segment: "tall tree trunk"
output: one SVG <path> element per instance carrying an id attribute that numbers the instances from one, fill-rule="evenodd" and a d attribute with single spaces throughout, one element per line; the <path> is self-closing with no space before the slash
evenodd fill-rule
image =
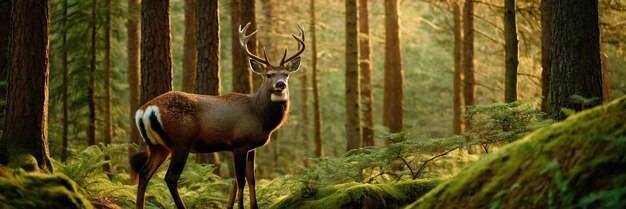
<path id="1" fill-rule="evenodd" d="M 473 63 L 474 51 L 474 0 L 466 0 L 464 4 L 463 19 L 463 27 L 464 31 L 463 40 L 464 45 L 463 48 L 463 54 L 464 84 L 464 100 L 465 106 L 471 106 L 475 105 L 475 88 L 474 65 Z M 472 127 L 472 124 L 470 120 L 465 120 L 465 129 L 469 131 Z"/>
<path id="2" fill-rule="evenodd" d="M 10 38 L 10 27 L 11 1 L 9 0 L 0 0 L 0 97 L 0 101 L 6 101 L 7 83 L 1 83 L 7 80 L 7 75 L 8 67 L 7 69 L 8 62 L 8 58 Z M 0 102 L 0 130 L 2 130 L 5 113 L 4 111 L 6 102 Z"/>
<path id="3" fill-rule="evenodd" d="M 462 53 L 463 48 L 462 25 L 462 21 L 461 6 L 459 1 L 454 1 L 452 7 L 453 5 L 454 31 L 454 77 L 453 86 L 454 90 L 453 101 L 453 130 L 455 134 L 459 134 L 464 131 L 463 122 L 463 91 L 462 87 L 463 83 L 463 72 Z"/>
<path id="4" fill-rule="evenodd" d="M 347 144 L 347 150 L 356 149 L 362 147 L 362 136 L 361 117 L 360 94 L 359 52 L 358 31 L 358 4 L 357 0 L 346 0 L 345 8 L 346 10 L 346 14 L 345 18 L 346 24 L 345 28 L 346 32 L 346 50 L 345 55 L 346 69 L 345 73 L 346 105 L 347 120 L 346 124 Z"/>
<path id="5" fill-rule="evenodd" d="M 310 22 L 311 44 L 311 53 L 312 55 L 311 62 L 313 97 L 314 121 L 314 126 L 315 156 L 319 158 L 324 155 L 323 149 L 322 138 L 322 120 L 320 100 L 319 83 L 319 78 L 317 66 L 317 52 L 316 23 L 315 4 L 315 0 L 310 0 Z"/>
<path id="6" fill-rule="evenodd" d="M 104 140 L 106 145 L 110 145 L 112 142 L 113 135 L 111 115 L 111 89 L 110 85 L 111 75 L 111 61 L 110 57 L 111 51 L 111 8 L 111 0 L 106 0 L 106 15 L 105 38 L 105 56 L 104 61 L 105 75 L 104 79 L 105 101 L 105 107 L 104 111 L 105 123 L 105 136 Z M 111 172 L 111 167 L 109 163 L 104 165 L 104 172 Z M 106 156 L 105 159 L 110 160 L 110 156 Z"/>
<path id="7" fill-rule="evenodd" d="M 194 0 L 185 0 L 185 25 L 183 57 L 183 78 L 182 91 L 185 92 L 193 93 L 196 80 L 196 68 L 198 56 L 198 53 L 196 49 L 196 15 L 197 17 L 196 8 L 196 4 L 201 3 Z"/>
<path id="8" fill-rule="evenodd" d="M 240 25 L 245 25 L 245 23 L 241 21 L 241 0 L 231 0 L 231 43 L 232 63 L 233 71 L 232 78 L 233 92 L 244 93 L 251 93 L 253 88 L 252 89 L 251 73 L 248 69 L 246 56 L 244 56 L 239 42 L 238 29 Z M 253 31 L 256 29 L 251 27 L 249 30 Z M 249 49 L 252 50 L 252 45 L 249 45 Z M 255 25 L 250 26 L 255 28 Z"/>
<path id="9" fill-rule="evenodd" d="M 96 98 L 95 93 L 96 59 L 96 37 L 97 39 L 96 32 L 96 16 L 97 0 L 92 0 L 92 13 L 90 25 L 91 29 L 90 64 L 90 68 L 88 90 L 88 98 L 89 116 L 88 118 L 89 122 L 89 126 L 87 131 L 87 135 L 89 140 L 89 145 L 95 145 L 98 143 L 96 133 Z"/>
<path id="10" fill-rule="evenodd" d="M 550 91 L 548 99 L 548 114 L 558 120 L 565 119 L 565 115 L 560 108 L 567 108 L 579 111 L 596 105 L 601 103 L 603 96 L 602 88 L 603 84 L 602 79 L 598 17 L 598 0 L 581 1 L 571 0 L 555 0 L 553 10 L 553 35 L 551 53 L 552 57 L 550 79 Z M 598 99 L 598 101 L 588 104 L 581 104 L 571 100 L 572 95 L 576 95 L 588 98 Z M 585 17 L 583 18 L 571 18 L 573 17 Z"/>
<path id="11" fill-rule="evenodd" d="M 385 0 L 385 60 L 384 64 L 385 68 L 384 91 L 383 124 L 388 128 L 391 133 L 396 133 L 402 131 L 403 125 L 403 112 L 404 108 L 403 87 L 403 77 L 402 58 L 400 46 L 400 35 L 398 1 L 396 0 Z"/>
<path id="12" fill-rule="evenodd" d="M 218 1 L 197 1 L 197 23 L 196 27 L 198 40 L 196 44 L 198 55 L 197 75 L 195 83 L 195 92 L 199 94 L 212 95 L 221 95 L 220 72 L 220 67 L 219 62 L 220 58 L 219 21 L 219 12 Z M 207 153 L 197 155 L 197 162 L 202 163 L 210 163 L 216 166 L 215 174 L 220 174 L 220 159 L 217 153 Z"/>
<path id="13" fill-rule="evenodd" d="M 250 23 L 249 31 L 256 31 L 257 27 L 255 15 L 255 1 L 249 0 L 242 0 L 240 5 L 241 13 L 240 12 L 241 20 L 241 25 L 246 25 L 244 24 Z M 260 85 L 262 81 L 262 77 L 256 74 L 250 73 L 248 66 L 248 60 L 244 56 L 243 70 L 247 71 L 251 76 L 251 92 L 255 91 Z M 252 53 L 257 54 L 258 49 L 258 44 L 256 36 L 252 36 L 247 44 L 248 48 Z M 237 48 L 241 48 L 240 46 Z"/>
<path id="14" fill-rule="evenodd" d="M 62 162 L 65 162 L 67 158 L 68 146 L 68 72 L 68 61 L 67 34 L 66 30 L 61 30 L 62 41 L 61 46 L 63 51 L 62 52 L 62 113 L 63 111 L 62 118 L 62 154 L 61 158 Z M 68 13 L 67 15 L 68 4 L 68 0 L 63 0 L 63 11 L 61 23 L 62 25 L 61 27 L 65 29 L 67 26 L 67 21 Z"/>
<path id="15" fill-rule="evenodd" d="M 601 49 L 600 48 L 601 56 L 601 67 L 602 71 L 603 91 L 603 102 L 607 102 L 611 100 L 611 82 L 609 74 L 608 65 L 608 57 L 606 53 L 604 53 L 604 48 L 601 43 L 600 45 Z"/>
<path id="16" fill-rule="evenodd" d="M 516 22 L 516 15 L 515 0 L 505 0 L 504 15 L 505 56 L 505 63 L 506 67 L 505 74 L 505 103 L 513 102 L 517 100 L 517 82 L 518 60 L 518 42 Z"/>
<path id="17" fill-rule="evenodd" d="M 141 84 L 142 92 L 140 104 L 144 104 L 155 97 L 172 90 L 172 62 L 170 26 L 170 5 L 169 0 L 161 1 L 142 1 L 141 31 L 142 35 L 141 50 Z"/>
<path id="18" fill-rule="evenodd" d="M 368 0 L 359 0 L 359 41 L 360 68 L 361 74 L 360 82 L 361 86 L 361 95 L 363 103 L 363 116 L 364 121 L 362 129 L 363 133 L 363 146 L 374 146 L 374 140 L 373 103 L 372 80 L 372 72 L 371 68 L 372 62 L 369 32 L 368 5 Z"/>
<path id="19" fill-rule="evenodd" d="M 52 168 L 49 156 L 47 124 L 48 113 L 47 109 L 48 95 L 49 53 L 49 28 L 50 24 L 49 5 L 49 0 L 21 0 L 12 2 L 11 11 L 11 33 L 8 68 L 8 88 L 5 125 L 1 143 L 3 147 L 0 153 L 0 163 L 7 164 L 13 157 L 17 158 L 23 154 L 32 155 L 37 161 L 39 169 L 52 172 Z"/>
<path id="20" fill-rule="evenodd" d="M 128 14 L 127 25 L 128 37 L 127 41 L 128 59 L 128 77 L 129 89 L 130 125 L 130 143 L 143 147 L 143 143 L 139 138 L 138 130 L 135 125 L 135 111 L 139 108 L 140 94 L 140 42 L 141 38 L 140 23 L 140 8 L 141 4 L 140 0 L 128 0 Z M 129 154 L 131 155 L 136 151 L 132 149 L 129 149 Z"/>
<path id="21" fill-rule="evenodd" d="M 552 4 L 553 0 L 541 0 L 541 19 L 542 31 L 541 38 L 542 68 L 542 104 L 541 106 L 542 112 L 547 112 L 547 102 L 550 89 L 549 90 L 550 85 L 549 81 L 550 75 L 551 56 L 550 54 L 552 42 L 552 11 L 553 7 Z"/>

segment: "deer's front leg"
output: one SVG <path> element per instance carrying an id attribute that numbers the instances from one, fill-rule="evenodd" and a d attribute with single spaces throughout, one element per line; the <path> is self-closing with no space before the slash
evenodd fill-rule
<path id="1" fill-rule="evenodd" d="M 249 189 L 250 201 L 250 207 L 254 209 L 258 209 L 258 206 L 256 201 L 255 182 L 255 160 L 256 150 L 252 150 L 247 153 L 246 174 L 246 178 L 248 185 Z"/>
<path id="2" fill-rule="evenodd" d="M 238 209 L 244 209 L 243 200 L 243 192 L 245 185 L 246 168 L 247 156 L 248 151 L 247 147 L 241 147 L 243 148 L 238 148 L 233 151 L 234 159 L 234 163 L 236 178 L 234 185 L 233 192 L 231 193 L 232 201 L 229 201 L 229 208 L 233 208 L 234 200 L 235 193 L 237 197 Z"/>

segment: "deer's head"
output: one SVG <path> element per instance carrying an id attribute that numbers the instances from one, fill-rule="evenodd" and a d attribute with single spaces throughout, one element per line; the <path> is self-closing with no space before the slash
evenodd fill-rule
<path id="1" fill-rule="evenodd" d="M 290 74 L 298 70 L 300 66 L 300 54 L 305 50 L 304 33 L 302 28 L 299 24 L 300 36 L 292 35 L 298 42 L 299 50 L 295 53 L 287 58 L 287 49 L 285 49 L 282 59 L 279 65 L 272 65 L 267 58 L 267 54 L 263 48 L 264 59 L 261 58 L 250 52 L 247 47 L 247 42 L 257 31 L 253 32 L 246 36 L 246 31 L 251 23 L 247 23 L 243 28 L 239 27 L 239 40 L 241 45 L 249 59 L 250 68 L 253 72 L 262 76 L 263 78 L 263 82 L 262 86 L 266 86 L 265 90 L 271 92 L 271 100 L 276 102 L 288 100 L 288 79 Z"/>

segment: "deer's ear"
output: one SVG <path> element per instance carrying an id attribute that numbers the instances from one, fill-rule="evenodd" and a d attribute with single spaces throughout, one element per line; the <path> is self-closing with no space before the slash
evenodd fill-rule
<path id="1" fill-rule="evenodd" d="M 286 68 L 287 68 L 287 70 L 291 72 L 295 72 L 295 71 L 299 70 L 301 58 L 298 56 L 290 61 Z"/>
<path id="2" fill-rule="evenodd" d="M 250 69 L 255 73 L 262 75 L 262 74 L 264 67 L 261 63 L 255 60 L 251 59 L 249 59 L 249 61 Z"/>

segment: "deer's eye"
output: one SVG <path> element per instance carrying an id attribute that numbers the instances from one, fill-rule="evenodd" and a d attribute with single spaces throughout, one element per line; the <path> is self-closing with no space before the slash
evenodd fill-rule
<path id="1" fill-rule="evenodd" d="M 290 75 L 286 73 L 282 75 L 285 77 L 288 77 Z"/>
<path id="2" fill-rule="evenodd" d="M 272 74 L 266 74 L 266 78 L 271 78 L 272 76 Z"/>

